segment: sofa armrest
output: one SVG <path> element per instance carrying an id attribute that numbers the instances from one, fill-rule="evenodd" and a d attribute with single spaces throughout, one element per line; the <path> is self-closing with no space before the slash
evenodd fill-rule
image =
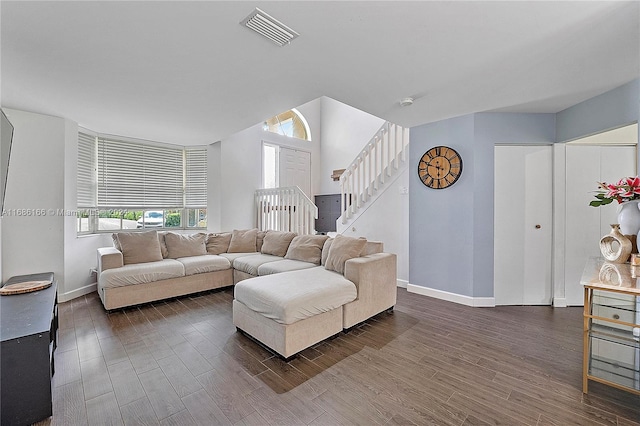
<path id="1" fill-rule="evenodd" d="M 344 327 L 349 328 L 387 309 L 391 308 L 396 304 L 397 294 L 397 255 L 389 253 L 377 253 L 348 260 L 345 264 L 345 272 L 344 276 L 355 284 L 358 294 L 356 300 L 346 305 L 343 314 Z"/>
<path id="2" fill-rule="evenodd" d="M 98 274 L 107 270 L 121 267 L 124 265 L 123 260 L 123 256 L 121 252 L 114 247 L 106 247 L 102 248 L 97 248 Z"/>

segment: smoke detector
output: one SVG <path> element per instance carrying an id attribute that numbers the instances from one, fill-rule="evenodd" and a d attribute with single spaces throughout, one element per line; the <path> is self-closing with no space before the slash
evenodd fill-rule
<path id="1" fill-rule="evenodd" d="M 248 16 L 240 22 L 240 24 L 254 31 L 278 45 L 283 46 L 288 44 L 299 35 L 298 33 L 258 8 L 254 8 L 256 9 Z"/>
<path id="2" fill-rule="evenodd" d="M 414 100 L 412 97 L 407 97 L 400 100 L 400 106 L 407 107 L 405 106 L 409 106 L 413 104 Z"/>

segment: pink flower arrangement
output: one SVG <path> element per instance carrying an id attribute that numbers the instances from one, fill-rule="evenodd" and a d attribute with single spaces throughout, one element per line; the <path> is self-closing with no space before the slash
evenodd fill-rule
<path id="1" fill-rule="evenodd" d="M 599 183 L 600 191 L 594 196 L 598 199 L 590 202 L 590 206 L 597 207 L 612 203 L 614 199 L 619 203 L 640 199 L 640 176 L 634 177 L 626 177 L 621 179 L 615 184 L 608 184 L 603 182 Z"/>

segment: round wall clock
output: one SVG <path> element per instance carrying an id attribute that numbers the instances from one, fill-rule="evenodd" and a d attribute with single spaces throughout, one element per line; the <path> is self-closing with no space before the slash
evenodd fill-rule
<path id="1" fill-rule="evenodd" d="M 421 158 L 418 165 L 418 175 L 423 184 L 434 189 L 444 189 L 454 184 L 461 175 L 463 166 L 462 159 L 457 151 L 449 147 L 443 146 L 437 146 L 428 150 Z"/>

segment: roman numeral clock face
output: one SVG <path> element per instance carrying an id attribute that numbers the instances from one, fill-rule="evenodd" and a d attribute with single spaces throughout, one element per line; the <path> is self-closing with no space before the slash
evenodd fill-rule
<path id="1" fill-rule="evenodd" d="M 428 150 L 421 158 L 418 165 L 418 175 L 423 184 L 434 189 L 444 189 L 454 184 L 458 179 L 462 172 L 462 160 L 458 152 L 451 148 L 444 146 L 437 146 Z"/>

